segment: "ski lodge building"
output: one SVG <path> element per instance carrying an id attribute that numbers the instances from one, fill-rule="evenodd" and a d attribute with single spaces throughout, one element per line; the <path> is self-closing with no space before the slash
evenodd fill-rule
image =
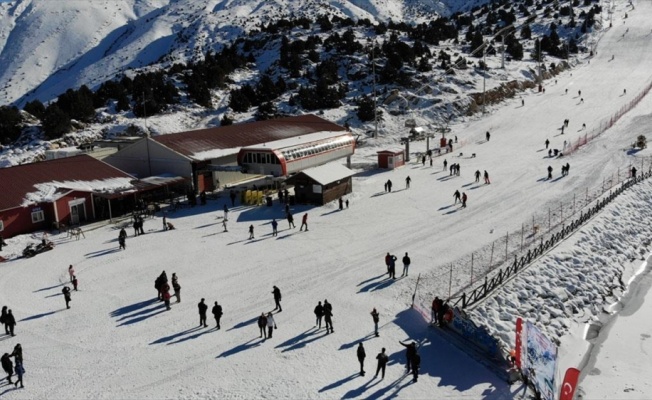
<path id="1" fill-rule="evenodd" d="M 314 115 L 298 116 L 219 127 L 148 137 L 121 150 L 105 159 L 107 163 L 132 175 L 142 177 L 164 174 L 184 178 L 196 193 L 203 191 L 212 191 L 221 186 L 237 184 L 262 178 L 269 175 L 280 176 L 352 154 L 355 141 L 353 137 L 345 128 Z M 339 145 L 346 142 L 348 151 L 343 151 Z M 248 152 L 242 152 L 242 148 L 249 148 Z M 282 154 L 283 149 L 291 153 Z"/>

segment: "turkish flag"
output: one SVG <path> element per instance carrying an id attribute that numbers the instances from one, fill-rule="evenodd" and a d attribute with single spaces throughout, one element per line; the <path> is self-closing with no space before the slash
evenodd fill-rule
<path id="1" fill-rule="evenodd" d="M 574 395 L 580 372 L 577 368 L 569 368 L 566 372 L 564 378 L 563 383 L 560 390 L 560 400 L 572 400 Z"/>
<path id="2" fill-rule="evenodd" d="M 515 351 L 515 363 L 518 368 L 522 370 L 522 356 L 521 352 L 522 348 L 522 338 L 523 322 L 521 317 L 518 317 L 516 323 Z"/>

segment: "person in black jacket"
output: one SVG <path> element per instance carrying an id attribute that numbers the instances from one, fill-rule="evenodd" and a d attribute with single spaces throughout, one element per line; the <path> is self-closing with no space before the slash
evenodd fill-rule
<path id="1" fill-rule="evenodd" d="M 334 332 L 332 322 L 332 316 L 333 318 L 332 309 L 329 307 L 324 307 L 324 315 L 325 325 L 327 333 L 332 333 Z"/>
<path id="2" fill-rule="evenodd" d="M 410 257 L 409 257 L 407 251 L 402 259 L 403 265 L 404 266 L 402 275 L 400 276 L 408 276 L 408 271 L 411 261 Z"/>
<path id="3" fill-rule="evenodd" d="M 126 239 L 127 235 L 125 230 L 122 228 L 119 234 L 119 239 L 118 237 L 119 244 L 119 248 L 125 250 L 126 250 Z"/>
<path id="4" fill-rule="evenodd" d="M 378 361 L 377 370 L 375 375 L 374 378 L 377 377 L 379 372 L 382 371 L 382 375 L 381 379 L 384 379 L 385 371 L 388 360 L 388 357 L 385 352 L 387 350 L 383 347 L 381 353 L 378 354 L 376 358 Z"/>
<path id="5" fill-rule="evenodd" d="M 321 328 L 322 319 L 324 314 L 324 309 L 321 302 L 320 300 L 314 310 L 314 314 L 316 315 L 316 322 L 315 326 L 317 326 L 319 330 Z"/>
<path id="6" fill-rule="evenodd" d="M 206 320 L 207 316 L 206 315 L 208 307 L 204 302 L 205 300 L 203 297 L 199 303 L 198 302 L 198 307 L 200 319 L 200 326 L 202 326 L 207 327 Z"/>
<path id="7" fill-rule="evenodd" d="M 4 354 L 1 358 L 1 364 L 3 369 L 7 374 L 7 378 L 6 378 L 9 384 L 13 383 L 11 379 L 11 378 L 13 374 L 13 364 L 8 353 L 4 353 Z"/>
<path id="8" fill-rule="evenodd" d="M 260 338 L 267 338 L 266 328 L 267 324 L 267 319 L 264 313 L 264 311 L 258 319 L 257 323 L 260 330 Z"/>
<path id="9" fill-rule="evenodd" d="M 67 309 L 70 309 L 69 302 L 70 304 L 71 298 L 71 291 L 69 287 L 67 286 L 65 286 L 62 290 L 62 292 L 64 296 L 64 301 L 65 299 Z"/>
<path id="10" fill-rule="evenodd" d="M 411 360 L 411 365 L 413 376 L 413 382 L 417 382 L 420 364 L 421 359 L 419 354 L 415 352 Z"/>
<path id="11" fill-rule="evenodd" d="M 406 347 L 406 373 L 410 373 L 412 362 L 413 357 L 416 353 L 417 352 L 416 343 L 412 342 L 408 344 L 402 343 L 404 342 L 399 341 L 399 343 L 405 347 Z"/>
<path id="12" fill-rule="evenodd" d="M 357 350 L 357 357 L 360 364 L 360 375 L 363 376 L 365 375 L 364 366 L 364 360 L 366 356 L 365 350 L 363 346 L 363 343 L 361 342 L 358 347 Z"/>
<path id="13" fill-rule="evenodd" d="M 282 310 L 280 303 L 281 299 L 281 293 L 279 288 L 275 286 L 273 286 L 273 290 L 272 293 L 274 297 L 275 303 L 276 306 L 274 310 L 279 310 L 280 313 Z"/>
<path id="14" fill-rule="evenodd" d="M 375 308 L 374 307 L 371 313 L 371 314 L 374 324 L 375 336 L 377 337 L 379 336 L 378 329 L 379 318 L 379 314 Z"/>
<path id="15" fill-rule="evenodd" d="M 216 321 L 216 329 L 221 329 L 220 324 L 220 320 L 223 313 L 222 311 L 222 307 L 219 305 L 217 301 L 215 301 L 214 306 L 212 309 L 212 314 L 213 314 Z"/>
<path id="16" fill-rule="evenodd" d="M 5 331 L 5 332 L 8 336 L 10 334 L 8 326 L 6 322 L 7 311 L 8 307 L 7 306 L 3 306 L 2 308 L 2 312 L 0 316 L 0 323 L 4 325 Z"/>
<path id="17" fill-rule="evenodd" d="M 8 334 L 12 336 L 15 336 L 14 331 L 14 329 L 16 325 L 16 321 L 12 312 L 12 310 L 8 310 L 6 315 L 5 318 L 5 323 L 8 330 Z"/>

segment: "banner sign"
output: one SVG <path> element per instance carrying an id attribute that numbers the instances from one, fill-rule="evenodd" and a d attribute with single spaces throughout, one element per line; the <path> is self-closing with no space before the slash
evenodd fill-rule
<path id="1" fill-rule="evenodd" d="M 534 325 L 527 320 L 525 332 L 527 353 L 522 354 L 522 371 L 536 387 L 544 400 L 554 400 L 554 377 L 556 366 L 557 350 L 555 345 Z"/>

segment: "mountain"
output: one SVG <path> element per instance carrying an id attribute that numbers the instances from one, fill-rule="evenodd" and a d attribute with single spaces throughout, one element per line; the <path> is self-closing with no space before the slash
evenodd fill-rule
<path id="1" fill-rule="evenodd" d="M 69 88 L 77 88 L 83 84 L 92 88 L 127 70 L 153 64 L 164 59 L 171 61 L 191 60 L 264 24 L 286 17 L 329 15 L 376 21 L 400 21 L 415 23 L 427 21 L 439 14 L 446 15 L 473 4 L 474 2 L 422 0 L 346 0 L 325 2 L 313 0 L 150 0 L 84 1 L 18 0 L 10 3 L 0 3 L 0 104 L 15 104 L 20 107 L 30 100 L 50 101 Z"/>

